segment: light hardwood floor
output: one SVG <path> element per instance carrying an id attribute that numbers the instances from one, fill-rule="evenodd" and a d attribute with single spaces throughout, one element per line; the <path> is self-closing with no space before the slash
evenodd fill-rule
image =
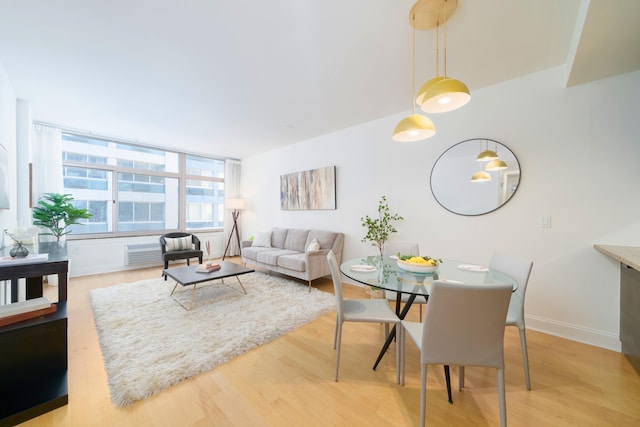
<path id="1" fill-rule="evenodd" d="M 408 344 L 406 386 L 395 385 L 394 350 L 393 345 L 375 372 L 371 369 L 384 335 L 383 325 L 346 323 L 343 332 L 343 346 L 339 382 L 333 382 L 335 354 L 332 348 L 336 313 L 328 314 L 268 344 L 259 347 L 211 371 L 185 381 L 148 399 L 123 408 L 115 408 L 110 400 L 108 384 L 88 296 L 91 289 L 160 276 L 160 268 L 73 278 L 70 282 L 68 310 L 69 316 L 69 405 L 26 422 L 23 426 L 294 426 L 410 426 L 419 424 L 419 368 L 417 350 Z M 622 354 L 528 330 L 528 339 L 532 390 L 525 389 L 517 328 L 508 327 L 505 338 L 507 417 L 510 426 L 625 426 L 640 425 L 640 378 Z M 427 424 L 434 426 L 491 426 L 499 424 L 495 370 L 479 368 L 466 368 L 466 389 L 457 392 L 457 371 L 452 367 L 454 405 L 447 403 L 444 376 L 441 368 L 430 368 L 428 377 L 427 398 Z M 365 298 L 363 289 L 345 284 L 345 298 Z M 333 291 L 330 279 L 314 281 L 314 286 L 326 291 Z M 409 316 L 417 319 L 417 311 Z"/>

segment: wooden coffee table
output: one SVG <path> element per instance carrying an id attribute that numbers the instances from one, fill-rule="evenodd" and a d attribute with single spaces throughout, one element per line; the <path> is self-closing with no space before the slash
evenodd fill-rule
<path id="1" fill-rule="evenodd" d="M 245 295 L 247 293 L 238 276 L 256 271 L 254 270 L 231 262 L 223 261 L 219 261 L 221 269 L 208 273 L 204 273 L 196 272 L 197 266 L 187 266 L 168 269 L 164 269 L 163 273 L 172 278 L 176 283 L 170 295 L 172 297 L 178 285 L 189 286 L 193 285 L 192 296 L 190 304 L 188 308 L 174 298 L 184 309 L 191 310 L 194 300 L 196 288 L 197 284 L 218 279 L 223 279 L 229 277 L 235 277 L 240 285 Z"/>

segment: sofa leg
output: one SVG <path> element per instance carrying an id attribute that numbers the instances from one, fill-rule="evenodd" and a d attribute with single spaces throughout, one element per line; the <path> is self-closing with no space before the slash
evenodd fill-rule
<path id="1" fill-rule="evenodd" d="M 308 285 L 308 291 L 310 294 L 311 288 L 311 280 L 309 280 Z"/>

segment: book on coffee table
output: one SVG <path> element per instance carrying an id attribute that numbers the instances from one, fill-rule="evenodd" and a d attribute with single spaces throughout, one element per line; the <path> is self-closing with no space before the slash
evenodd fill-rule
<path id="1" fill-rule="evenodd" d="M 201 273 L 208 273 L 219 270 L 221 268 L 220 264 L 216 263 L 212 263 L 214 264 L 200 264 L 196 267 L 195 271 Z"/>

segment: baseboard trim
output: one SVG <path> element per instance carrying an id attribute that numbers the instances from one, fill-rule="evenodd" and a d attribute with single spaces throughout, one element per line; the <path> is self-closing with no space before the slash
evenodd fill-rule
<path id="1" fill-rule="evenodd" d="M 526 328 L 529 329 L 571 340 L 618 352 L 621 352 L 621 342 L 617 334 L 612 333 L 585 327 L 578 325 L 535 316 L 525 315 Z"/>

